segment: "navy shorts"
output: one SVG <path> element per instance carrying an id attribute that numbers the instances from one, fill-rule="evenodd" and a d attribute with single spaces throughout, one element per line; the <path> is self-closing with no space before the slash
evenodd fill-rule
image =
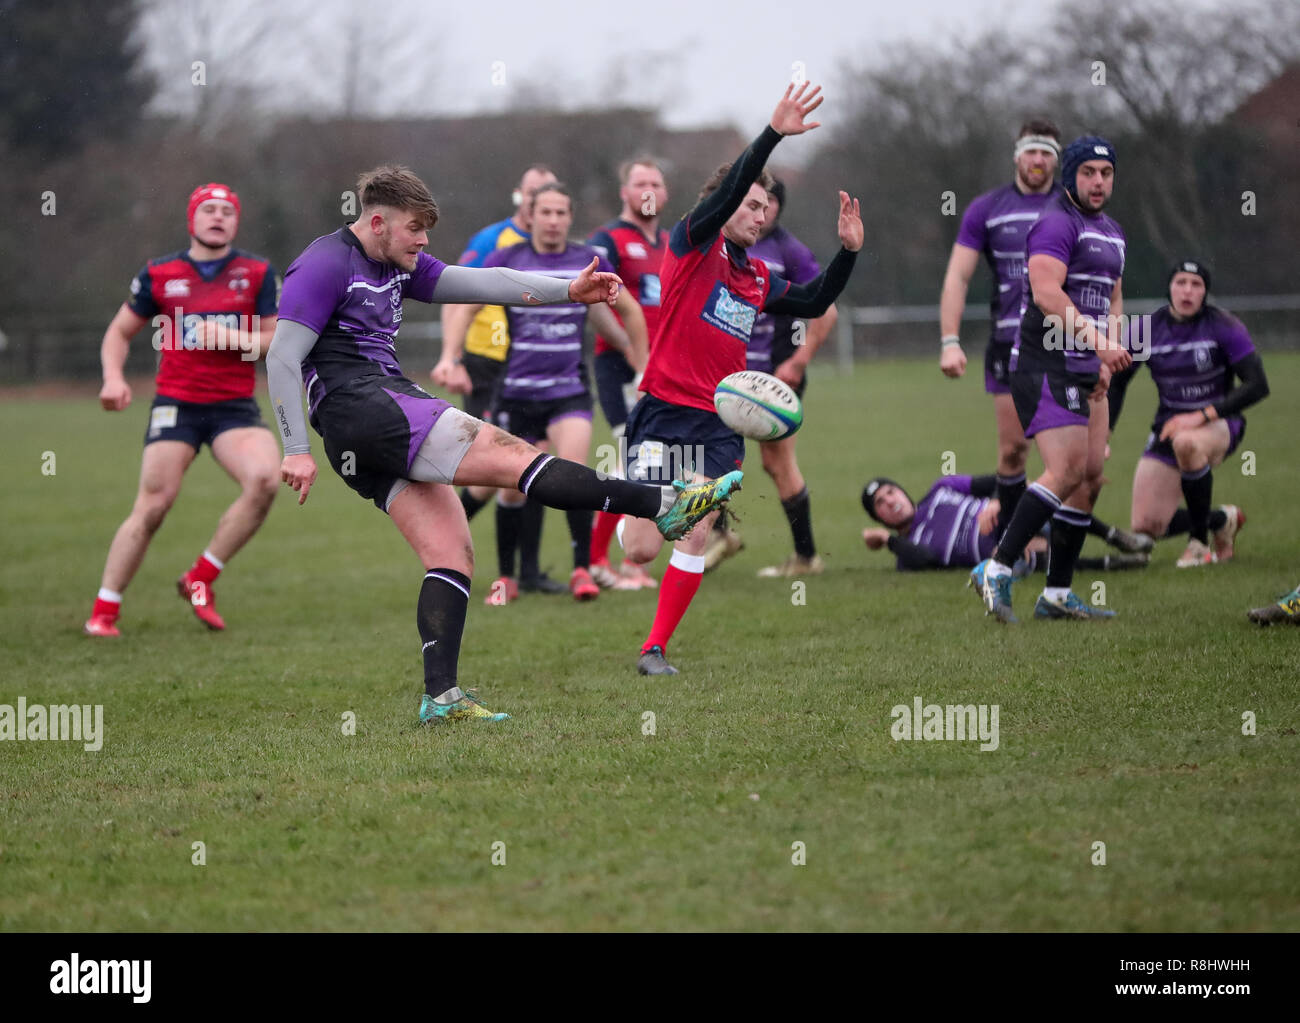
<path id="1" fill-rule="evenodd" d="M 334 470 L 349 487 L 384 511 L 389 493 L 397 481 L 408 478 L 412 459 L 442 413 L 453 406 L 441 399 L 432 396 L 402 376 L 371 376 L 350 382 L 327 393 L 312 416 L 312 425 L 322 437 L 327 457 Z"/>
<path id="2" fill-rule="evenodd" d="M 1043 430 L 1074 425 L 1089 426 L 1089 396 L 1098 383 L 1097 375 L 1083 376 L 1061 371 L 1022 368 L 1010 374 L 1010 388 L 1018 417 L 1026 437 L 1031 438 Z"/>
<path id="3" fill-rule="evenodd" d="M 628 413 L 623 388 L 635 379 L 635 372 L 622 353 L 612 349 L 595 356 L 594 365 L 597 397 L 605 417 L 611 428 L 626 424 Z"/>
<path id="4" fill-rule="evenodd" d="M 1005 394 L 1011 392 L 1010 371 L 1009 367 L 1012 345 L 1005 343 L 989 341 L 986 347 L 984 364 L 985 372 L 985 391 L 990 394 Z"/>
<path id="5" fill-rule="evenodd" d="M 226 430 L 248 427 L 266 427 L 256 401 L 252 398 L 233 399 L 210 403 L 196 403 L 181 401 L 159 395 L 154 397 L 144 440 L 145 445 L 162 440 L 177 440 L 188 444 L 198 451 L 204 443 L 211 445 L 214 438 Z"/>
<path id="6" fill-rule="evenodd" d="M 548 426 L 557 420 L 573 417 L 583 418 L 590 422 L 592 418 L 592 401 L 589 394 L 584 393 L 570 397 L 545 401 L 528 401 L 499 398 L 492 414 L 492 423 L 502 429 L 532 444 L 546 439 Z"/>
<path id="7" fill-rule="evenodd" d="M 474 354 L 466 353 L 462 358 L 462 363 L 468 374 L 472 385 L 471 393 L 464 397 L 464 411 L 473 417 L 485 420 L 491 418 L 488 414 L 505 362 Z"/>
<path id="8" fill-rule="evenodd" d="M 1141 457 L 1154 459 L 1177 469 L 1177 461 L 1172 445 L 1172 439 L 1159 440 L 1159 434 L 1164 424 L 1164 420 L 1153 423 L 1152 429 L 1148 436 L 1146 445 Z M 1229 430 L 1229 444 L 1225 454 L 1225 458 L 1237 449 L 1245 432 L 1245 419 L 1239 416 L 1231 416 L 1226 420 Z"/>
<path id="9" fill-rule="evenodd" d="M 715 479 L 742 466 L 745 452 L 744 438 L 728 428 L 716 414 L 699 409 L 671 404 L 646 393 L 629 413 L 625 440 L 624 463 L 628 480 L 664 485 L 676 479 L 686 481 L 696 474 Z"/>

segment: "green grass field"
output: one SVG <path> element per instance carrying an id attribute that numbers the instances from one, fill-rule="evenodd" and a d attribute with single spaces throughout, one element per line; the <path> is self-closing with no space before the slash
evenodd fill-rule
<path id="1" fill-rule="evenodd" d="M 607 593 L 591 606 L 536 595 L 501 609 L 481 604 L 496 563 L 490 513 L 474 523 L 479 560 L 460 674 L 514 720 L 498 726 L 414 727 L 422 676 L 413 610 L 422 570 L 385 518 L 328 474 L 301 510 L 287 493 L 216 587 L 229 630 L 209 635 L 176 596 L 173 581 L 205 544 L 234 487 L 204 453 L 127 595 L 119 642 L 81 636 L 111 535 L 132 501 L 149 392 L 125 414 L 103 414 L 93 400 L 7 400 L 0 407 L 6 481 L 0 554 L 1 704 L 103 704 L 105 737 L 99 753 L 72 742 L 0 742 L 0 928 L 8 930 L 1293 930 L 1300 927 L 1300 686 L 1300 630 L 1251 627 L 1242 612 L 1291 588 L 1300 576 L 1295 510 L 1300 501 L 1289 403 L 1300 390 L 1300 357 L 1267 355 L 1273 397 L 1253 412 L 1243 448 L 1255 454 L 1255 476 L 1234 456 L 1216 475 L 1216 500 L 1243 505 L 1250 517 L 1233 563 L 1187 573 L 1173 568 L 1181 544 L 1161 544 L 1150 570 L 1075 579 L 1085 597 L 1100 577 L 1120 618 L 1107 624 L 1026 622 L 1008 630 L 985 618 L 962 573 L 896 574 L 891 557 L 864 549 L 859 489 L 871 474 L 893 475 L 920 497 L 951 451 L 959 473 L 993 469 L 992 409 L 976 378 L 945 382 L 931 361 L 860 364 L 855 376 L 815 373 L 800 450 L 827 570 L 796 603 L 790 582 L 757 580 L 754 571 L 788 553 L 788 528 L 752 445 L 746 489 L 736 502 L 748 548 L 708 578 L 671 647 L 680 677 L 641 679 L 632 666 L 656 602 L 653 593 Z M 924 702 L 999 705 L 1000 748 L 982 753 L 975 742 L 893 742 L 891 707 Z M 1155 400 L 1145 374 L 1132 388 L 1097 514 L 1126 525 L 1132 473 Z M 548 517 L 544 564 L 567 576 L 567 540 L 561 514 Z M 1018 585 L 1015 604 L 1026 620 L 1039 582 Z M 1242 712 L 1256 714 L 1258 734 L 1242 735 Z M 206 865 L 192 865 L 193 842 L 205 842 Z M 1106 865 L 1093 865 L 1093 842 L 1105 842 Z"/>

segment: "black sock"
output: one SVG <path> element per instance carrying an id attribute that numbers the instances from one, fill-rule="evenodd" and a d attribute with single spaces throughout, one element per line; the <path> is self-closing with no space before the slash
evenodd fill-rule
<path id="1" fill-rule="evenodd" d="M 1109 543 L 1111 539 L 1113 527 L 1094 516 L 1090 518 L 1090 523 L 1087 530 L 1089 534 Z"/>
<path id="2" fill-rule="evenodd" d="M 511 578 L 515 577 L 515 555 L 524 515 L 524 505 L 511 506 L 503 505 L 498 501 L 496 507 L 496 529 L 499 572 L 500 576 Z"/>
<path id="3" fill-rule="evenodd" d="M 530 496 L 523 507 L 519 544 L 520 556 L 520 579 L 534 579 L 540 576 L 540 551 L 545 505 Z"/>
<path id="4" fill-rule="evenodd" d="M 1017 503 L 1016 509 L 992 557 L 1010 569 L 1022 555 L 1027 545 L 1060 506 L 1060 499 L 1047 488 L 1037 483 L 1030 485 Z"/>
<path id="5" fill-rule="evenodd" d="M 1181 507 L 1176 510 L 1164 535 L 1166 537 L 1172 537 L 1190 531 L 1190 518 L 1187 508 Z M 1220 507 L 1212 510 L 1209 515 L 1208 524 L 1209 530 L 1213 532 L 1223 528 L 1227 520 L 1226 512 Z"/>
<path id="6" fill-rule="evenodd" d="M 1015 476 L 1007 476 L 997 475 L 996 480 L 996 497 L 999 502 L 1000 507 L 995 529 L 995 539 L 1000 539 L 1014 515 L 1015 508 L 1026 489 L 1026 476 L 1023 472 Z"/>
<path id="7" fill-rule="evenodd" d="M 812 532 L 809 495 L 806 485 L 799 493 L 781 502 L 791 530 L 796 554 L 805 559 L 811 559 L 816 553 Z"/>
<path id="8" fill-rule="evenodd" d="M 1052 516 L 1046 586 L 1070 589 L 1076 563 L 1088 533 L 1088 513 L 1063 505 Z"/>
<path id="9" fill-rule="evenodd" d="M 470 493 L 469 487 L 464 487 L 459 492 L 460 500 L 465 511 L 467 520 L 471 520 L 489 501 L 476 498 Z"/>
<path id="10" fill-rule="evenodd" d="M 1208 531 L 1213 482 L 1211 469 L 1207 466 L 1196 473 L 1182 473 L 1181 482 L 1183 494 L 1187 503 L 1190 537 L 1208 545 L 1209 540 Z"/>
<path id="11" fill-rule="evenodd" d="M 422 645 L 426 693 L 436 698 L 457 685 L 457 667 L 468 602 L 470 579 L 460 572 L 449 569 L 437 568 L 426 572 L 420 592 L 417 607 L 417 625 Z"/>
<path id="12" fill-rule="evenodd" d="M 593 515 L 591 511 L 586 509 L 569 509 L 566 514 L 571 537 L 574 568 L 590 568 L 590 559 L 592 522 Z"/>
<path id="13" fill-rule="evenodd" d="M 539 455 L 521 475 L 518 488 L 547 506 L 566 510 L 575 508 L 631 515 L 642 518 L 658 518 L 664 500 L 662 487 L 642 484 L 602 476 L 589 467 L 548 455 Z"/>

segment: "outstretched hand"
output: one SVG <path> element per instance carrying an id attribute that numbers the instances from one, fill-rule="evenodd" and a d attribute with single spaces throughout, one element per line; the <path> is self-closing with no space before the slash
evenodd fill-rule
<path id="1" fill-rule="evenodd" d="M 860 204 L 858 198 L 851 199 L 845 191 L 839 191 L 840 206 L 838 221 L 838 234 L 844 249 L 853 252 L 859 251 L 864 242 L 864 229 L 860 213 Z"/>
<path id="2" fill-rule="evenodd" d="M 589 305 L 604 301 L 612 307 L 617 299 L 622 282 L 617 274 L 597 271 L 599 260 L 594 256 L 592 260 L 570 284 L 569 295 L 571 301 Z"/>
<path id="3" fill-rule="evenodd" d="M 821 86 L 812 86 L 810 82 L 805 81 L 799 84 L 797 93 L 793 81 L 788 85 L 782 98 L 778 103 L 771 118 L 770 126 L 783 136 L 802 134 L 820 126 L 820 122 L 805 124 L 804 119 L 823 102 L 824 97 L 819 95 Z"/>

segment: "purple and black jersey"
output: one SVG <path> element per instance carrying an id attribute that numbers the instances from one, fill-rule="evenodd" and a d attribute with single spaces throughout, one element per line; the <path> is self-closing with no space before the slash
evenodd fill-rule
<path id="1" fill-rule="evenodd" d="M 907 536 L 890 542 L 889 547 L 896 554 L 899 570 L 924 567 L 971 567 L 991 555 L 996 542 L 992 533 L 980 536 L 978 518 L 990 499 L 986 496 L 976 496 L 972 490 L 992 491 L 993 477 L 980 477 L 978 482 L 970 475 L 940 477 L 918 504 Z"/>
<path id="2" fill-rule="evenodd" d="M 1048 255 L 1067 265 L 1067 271 L 1063 289 L 1079 313 L 1095 320 L 1100 334 L 1105 336 L 1112 294 L 1124 271 L 1126 238 L 1118 223 L 1104 213 L 1084 214 L 1063 191 L 1051 201 L 1027 233 L 1020 331 L 1013 349 L 1011 367 L 1013 372 L 1022 366 L 1047 371 L 1061 371 L 1083 376 L 1095 376 L 1099 371 L 1099 358 L 1092 350 L 1076 350 L 1061 325 L 1049 326 L 1033 299 L 1028 276 L 1028 260 L 1035 255 Z"/>
<path id="3" fill-rule="evenodd" d="M 350 381 L 372 375 L 398 377 L 403 376 L 394 343 L 403 317 L 403 298 L 430 303 L 445 263 L 421 252 L 414 272 L 370 259 L 352 230 L 345 228 L 315 240 L 286 271 L 281 299 L 280 318 L 302 324 L 320 336 L 301 368 L 311 414 L 315 413 L 324 395 Z"/>
<path id="4" fill-rule="evenodd" d="M 1166 420 L 1179 413 L 1195 410 L 1223 401 L 1229 392 L 1233 376 L 1231 367 L 1256 351 L 1246 327 L 1232 314 L 1213 306 L 1206 306 L 1200 315 L 1185 321 L 1175 320 L 1168 305 L 1152 314 L 1148 367 L 1158 390 L 1159 402 L 1153 428 L 1157 432 Z"/>
<path id="5" fill-rule="evenodd" d="M 767 265 L 770 271 L 796 284 L 803 284 L 816 278 L 821 269 L 811 250 L 788 231 L 778 225 L 772 232 L 747 250 L 750 257 Z M 747 349 L 747 369 L 770 373 L 792 348 L 792 335 L 797 317 L 759 312 L 754 320 Z"/>
<path id="6" fill-rule="evenodd" d="M 1052 198 L 1062 191 L 1058 183 L 1049 193 L 1025 194 L 1012 182 L 981 195 L 971 202 L 963 216 L 955 243 L 982 253 L 994 277 L 995 290 L 990 302 L 991 342 L 1010 345 L 1015 341 L 1020 323 L 1027 233 Z"/>
<path id="7" fill-rule="evenodd" d="M 549 401 L 588 393 L 583 371 L 583 333 L 588 311 L 580 302 L 540 306 L 512 306 L 506 308 L 511 344 L 499 393 L 501 398 L 511 401 Z M 490 253 L 484 262 L 485 267 L 501 266 L 563 279 L 575 279 L 599 252 L 589 246 L 571 243 L 560 253 L 540 253 L 528 241 Z M 597 269 L 602 272 L 613 272 L 611 265 L 602 256 Z"/>

